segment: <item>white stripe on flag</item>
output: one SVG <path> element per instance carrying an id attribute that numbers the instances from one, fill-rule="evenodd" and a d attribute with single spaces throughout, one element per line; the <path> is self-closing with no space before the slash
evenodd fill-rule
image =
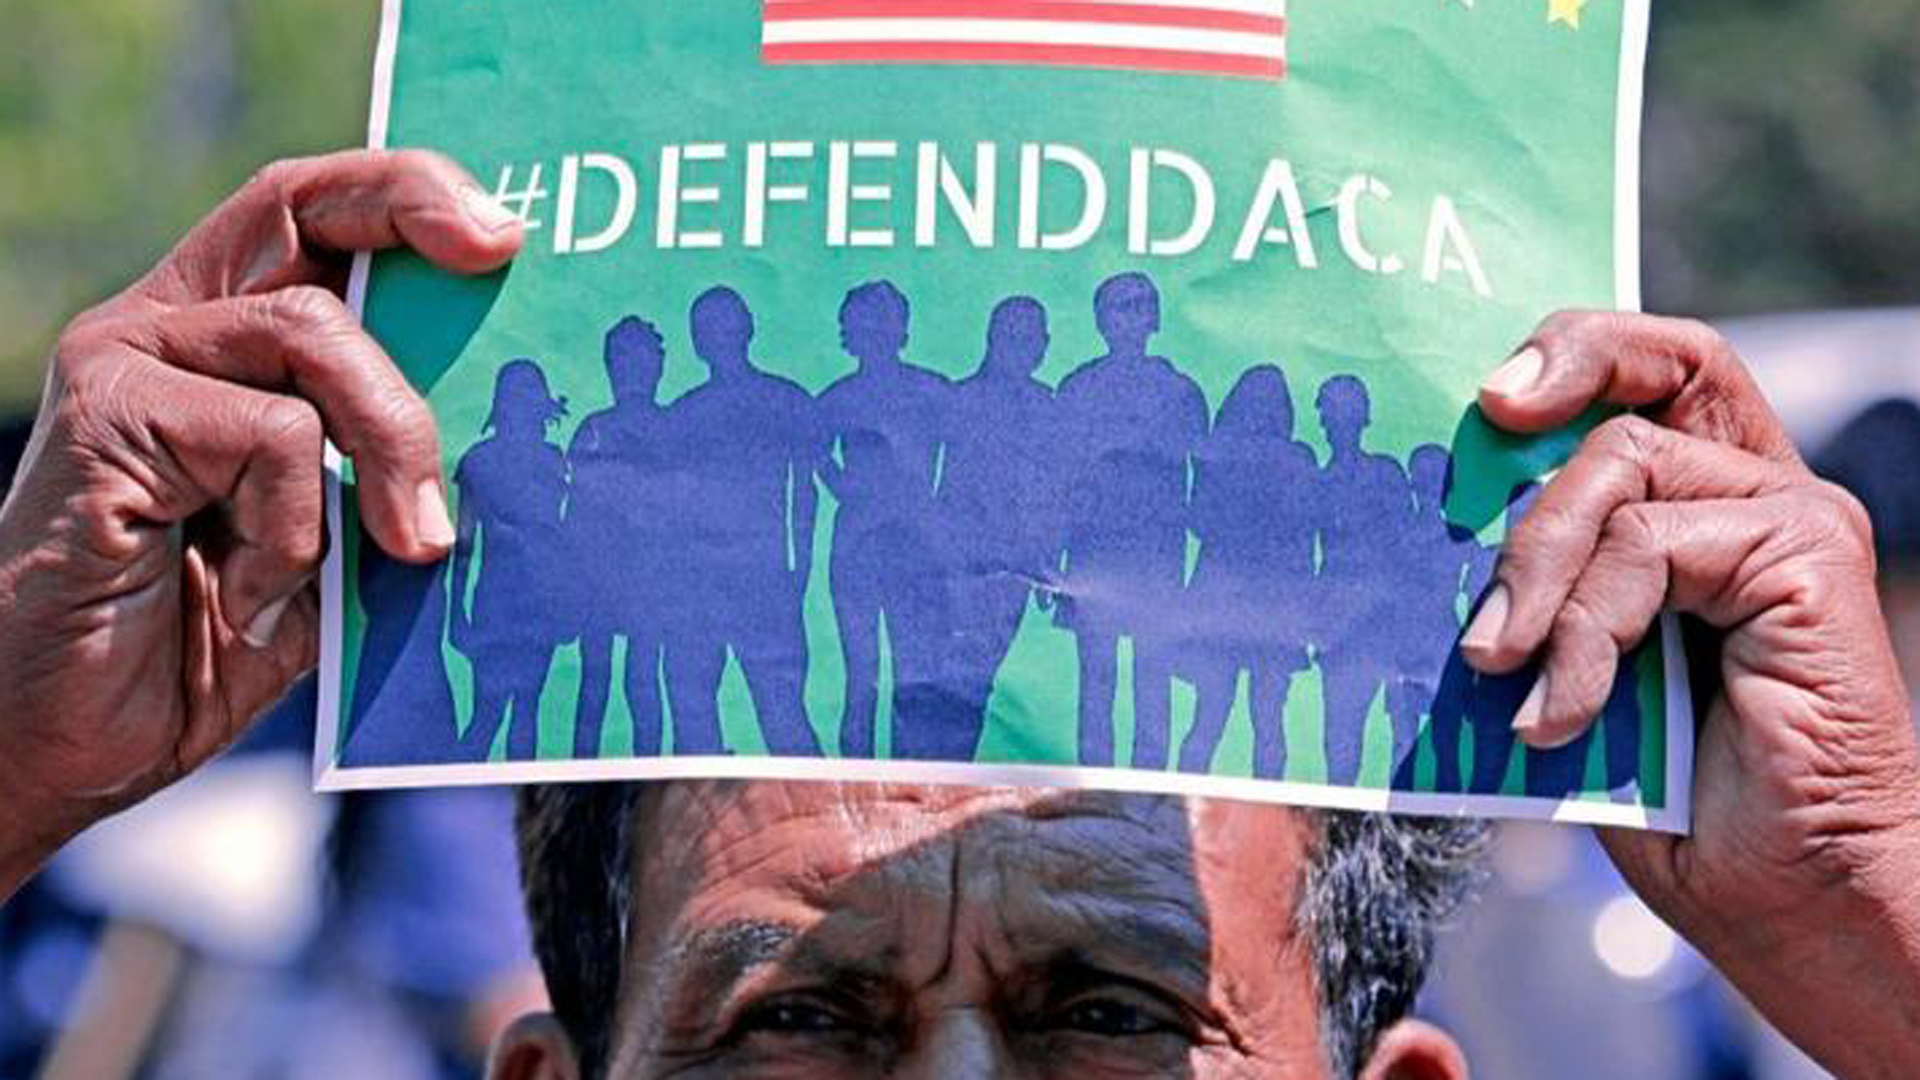
<path id="1" fill-rule="evenodd" d="M 888 19 L 840 18 L 766 23 L 764 42 L 768 44 L 842 44 L 856 42 L 955 42 L 1065 45 L 1172 50 L 1286 59 L 1285 39 L 1278 35 L 1123 24 L 1017 20 L 912 18 Z"/>

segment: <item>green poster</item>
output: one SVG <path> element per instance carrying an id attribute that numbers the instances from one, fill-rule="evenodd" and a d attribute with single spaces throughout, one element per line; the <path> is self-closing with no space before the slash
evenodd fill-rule
<path id="1" fill-rule="evenodd" d="M 1518 747 L 1508 725 L 1532 677 L 1476 678 L 1454 646 L 1490 577 L 1499 540 L 1578 436 L 1519 440 L 1493 432 L 1471 407 L 1479 381 L 1553 309 L 1637 306 L 1637 146 L 1646 0 L 868 0 L 387 1 L 374 95 L 372 143 L 436 148 L 463 162 L 526 226 L 525 253 L 497 276 L 461 280 L 402 253 L 361 263 L 353 287 L 368 326 L 437 410 L 460 539 L 447 564 L 419 569 L 385 560 L 358 527 L 348 462 L 334 491 L 319 762 L 324 787 L 721 775 L 1097 785 L 1420 812 L 1471 812 L 1684 829 L 1691 728 L 1673 635 L 1659 632 L 1626 660 L 1612 700 L 1588 737 L 1551 754 Z"/>

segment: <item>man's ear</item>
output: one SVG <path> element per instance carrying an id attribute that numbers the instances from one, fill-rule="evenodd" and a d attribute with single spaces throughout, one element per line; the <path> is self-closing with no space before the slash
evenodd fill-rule
<path id="1" fill-rule="evenodd" d="M 567 1034 L 555 1017 L 547 1013 L 535 1013 L 520 1017 L 500 1033 L 490 1055 L 488 1069 L 489 1080 L 580 1080 L 581 1074 L 577 1054 Z"/>
<path id="2" fill-rule="evenodd" d="M 1406 1019 L 1395 1024 L 1380 1036 L 1371 1055 L 1359 1075 L 1358 1080 L 1468 1080 L 1469 1072 L 1463 1053 L 1451 1036 L 1438 1027 L 1418 1020 Z"/>

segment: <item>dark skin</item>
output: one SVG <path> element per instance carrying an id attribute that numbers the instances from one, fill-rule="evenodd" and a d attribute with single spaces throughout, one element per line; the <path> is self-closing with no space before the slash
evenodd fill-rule
<path id="1" fill-rule="evenodd" d="M 450 547 L 432 416 L 335 295 L 348 250 L 407 244 L 455 272 L 492 270 L 517 252 L 522 232 L 457 166 L 430 154 L 354 152 L 274 166 L 218 210 L 140 283 L 72 322 L 59 341 L 33 442 L 0 518 L 0 896 L 9 894 L 70 836 L 195 769 L 233 740 L 316 659 L 318 616 L 311 582 L 322 547 L 321 435 L 356 456 L 364 517 L 376 542 L 400 559 L 430 562 Z M 1856 502 L 1810 475 L 1729 346 L 1701 323 L 1634 315 L 1568 313 L 1551 317 L 1489 381 L 1480 402 L 1491 421 L 1517 432 L 1547 431 L 1601 400 L 1637 410 L 1590 435 L 1509 542 L 1494 596 L 1467 638 L 1469 660 L 1486 672 L 1514 671 L 1535 654 L 1544 660 L 1543 687 L 1521 713 L 1521 738 L 1536 747 L 1564 743 L 1592 721 L 1618 660 L 1665 606 L 1719 630 L 1718 682 L 1701 723 L 1691 837 L 1606 832 L 1606 847 L 1640 896 L 1706 953 L 1763 1012 L 1828 1069 L 1847 1078 L 1920 1076 L 1920 756 L 1876 595 L 1870 527 Z M 1219 890 L 1202 859 L 1197 877 L 1214 925 L 1273 898 Z M 564 1048 L 533 1022 L 514 1045 L 552 1046 L 551 1068 L 505 1075 L 567 1077 Z M 1238 835 L 1273 843 L 1272 823 Z"/>
<path id="2" fill-rule="evenodd" d="M 634 919 L 607 1077 L 617 1080 L 893 1080 L 1194 1078 L 1198 1080 L 1326 1080 L 1310 954 L 1293 921 L 1307 839 L 1297 813 L 1285 808 L 1135 794 L 762 781 L 656 785 L 636 815 Z M 1362 1074 L 1369 1080 L 1464 1080 L 1459 1050 L 1438 1029 L 1410 1020 L 1391 1031 Z M 510 1031 L 494 1060 L 494 1080 L 575 1080 L 579 1064 L 556 1024 L 536 1017 Z"/>

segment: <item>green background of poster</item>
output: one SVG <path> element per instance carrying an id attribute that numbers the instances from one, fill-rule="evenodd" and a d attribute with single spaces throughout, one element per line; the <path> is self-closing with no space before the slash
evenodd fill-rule
<path id="1" fill-rule="evenodd" d="M 1282 81 L 1027 67 L 763 66 L 758 0 L 578 0 L 538 5 L 462 0 L 405 0 L 386 143 L 444 150 L 492 188 L 512 165 L 511 192 L 537 161 L 553 194 L 563 154 L 612 153 L 630 160 L 640 178 L 640 211 L 625 241 L 597 254 L 554 254 L 551 199 L 533 209 L 527 249 L 508 271 L 483 279 L 453 279 L 404 254 L 376 258 L 364 312 L 370 328 L 436 408 L 449 467 L 480 434 L 501 362 L 536 356 L 571 409 L 551 439 L 565 447 L 577 421 L 610 402 L 599 353 L 606 328 L 627 313 L 651 319 L 666 336 L 665 402 L 700 382 L 684 316 L 693 297 L 718 282 L 739 289 L 756 312 L 758 363 L 817 392 L 852 369 L 832 314 L 850 285 L 889 278 L 914 302 L 908 361 L 955 378 L 974 370 L 993 302 L 1016 292 L 1039 298 L 1051 314 L 1052 348 L 1039 376 L 1051 383 L 1105 349 L 1094 330 L 1090 297 L 1099 281 L 1120 270 L 1147 271 L 1163 293 L 1163 329 L 1152 345 L 1198 382 L 1213 409 L 1248 366 L 1278 363 L 1293 387 L 1297 436 L 1324 455 L 1312 391 L 1333 374 L 1363 373 L 1374 396 L 1367 448 L 1402 460 L 1423 442 L 1454 447 L 1460 462 L 1452 518 L 1494 542 L 1506 490 L 1564 458 L 1573 436 L 1524 443 L 1490 433 L 1467 410 L 1480 380 L 1552 309 L 1616 306 L 1616 130 L 1624 14 L 1619 3 L 1588 2 L 1576 28 L 1547 19 L 1547 0 L 1466 6 L 1454 0 L 1389 0 L 1363 5 L 1297 0 L 1288 9 L 1289 75 Z M 996 690 L 979 761 L 1070 764 L 1074 759 L 1075 655 L 1072 635 L 1032 608 Z M 1069 143 L 1099 160 L 1109 181 L 1108 226 L 1073 252 L 1022 251 L 1012 242 L 1019 145 Z M 1174 149 L 1206 165 L 1220 195 L 1210 241 L 1191 255 L 1159 259 L 1126 251 L 1127 150 Z M 997 246 L 975 250 L 949 215 L 934 249 L 912 244 L 913 146 L 936 141 L 964 168 L 977 141 L 1000 146 Z M 848 139 L 898 141 L 896 163 L 861 163 L 862 180 L 892 179 L 893 205 L 857 205 L 855 226 L 895 228 L 891 250 L 828 248 L 823 242 L 826 143 Z M 718 204 L 682 208 L 683 228 L 720 229 L 732 242 L 718 250 L 660 250 L 652 238 L 660 146 L 724 143 L 726 161 L 688 167 L 723 190 Z M 1302 269 L 1291 247 L 1266 246 L 1248 263 L 1230 257 L 1262 171 L 1273 157 L 1291 162 L 1302 189 L 1318 268 Z M 781 167 L 813 188 L 812 202 L 771 208 L 765 248 L 738 247 L 743 145 L 772 139 L 816 143 L 814 161 Z M 824 746 L 835 746 L 843 691 L 826 575 L 833 500 L 824 492 L 806 613 L 811 659 L 807 702 Z M 1460 272 L 1419 280 L 1428 216 L 1437 194 L 1454 199 L 1495 292 L 1483 298 Z M 1366 274 L 1343 256 L 1335 200 L 1342 182 L 1364 172 L 1387 182 L 1395 197 L 1366 203 L 1367 244 L 1410 265 L 1396 276 Z M 1657 647 L 1643 654 L 1642 792 L 1650 806 L 1664 802 L 1663 688 Z M 1312 671 L 1294 680 L 1288 706 L 1289 780 L 1319 780 L 1318 681 Z M 547 683 L 539 740 L 543 759 L 569 756 L 578 650 L 562 647 Z M 763 752 L 743 679 L 732 663 L 721 686 L 727 745 L 740 755 Z M 1248 775 L 1252 752 L 1244 689 L 1214 766 L 1223 775 Z M 363 623 L 349 543 L 342 674 L 351 689 Z M 1384 787 L 1389 769 L 1385 717 L 1376 701 L 1361 784 Z M 1064 227 L 1078 194 L 1057 169 L 1042 194 L 1047 228 Z M 1156 232 L 1187 219 L 1180 187 L 1155 188 Z M 1132 737 L 1125 652 L 1114 717 L 1122 766 Z M 464 656 L 444 651 L 463 722 L 471 693 Z M 603 754 L 622 755 L 624 700 L 616 689 Z M 1176 682 L 1174 745 L 1191 722 L 1192 690 Z M 591 176 L 582 198 L 583 233 L 598 223 Z M 882 677 L 879 750 L 887 753 L 887 686 Z"/>

